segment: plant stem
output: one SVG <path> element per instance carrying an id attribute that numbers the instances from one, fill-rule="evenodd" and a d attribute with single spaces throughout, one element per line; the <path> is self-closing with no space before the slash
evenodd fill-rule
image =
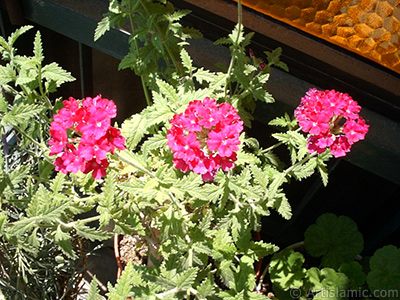
<path id="1" fill-rule="evenodd" d="M 152 103 L 151 99 L 149 95 L 145 80 L 143 76 L 143 75 L 140 76 L 141 80 L 142 86 L 146 101 L 146 102 L 149 107 Z M 134 22 L 132 14 L 134 13 L 135 7 L 133 8 L 131 7 L 131 3 L 130 1 L 128 2 L 129 8 L 129 18 L 131 26 L 131 28 L 132 34 L 135 30 Z M 138 57 L 139 55 L 139 47 L 137 39 L 134 39 L 135 47 L 137 53 L 136 54 Z"/>
<path id="2" fill-rule="evenodd" d="M 242 30 L 242 9 L 241 0 L 238 0 L 238 32 L 236 38 L 236 40 L 233 46 L 236 47 L 238 43 L 241 30 Z M 227 96 L 227 92 L 229 83 L 229 79 L 231 75 L 232 69 L 235 63 L 235 58 L 233 54 L 232 56 L 229 67 L 227 73 L 228 76 L 227 76 L 225 88 L 225 99 Z"/>

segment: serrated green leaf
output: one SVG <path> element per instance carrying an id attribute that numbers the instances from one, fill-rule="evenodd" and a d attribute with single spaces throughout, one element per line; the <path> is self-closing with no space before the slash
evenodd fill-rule
<path id="1" fill-rule="evenodd" d="M 59 193 L 62 189 L 64 185 L 65 181 L 65 174 L 58 172 L 56 177 L 53 179 L 51 184 L 50 187 L 54 194 L 55 194 Z"/>
<path id="2" fill-rule="evenodd" d="M 178 103 L 180 100 L 174 87 L 166 82 L 160 79 L 157 79 L 156 83 L 159 88 L 161 93 L 166 96 L 169 101 L 173 103 Z"/>
<path id="3" fill-rule="evenodd" d="M 56 63 L 52 63 L 48 65 L 47 65 L 42 68 L 42 78 L 47 80 L 48 81 L 52 81 L 56 82 L 57 86 L 58 86 L 65 82 L 70 82 L 75 80 L 75 78 L 68 72 L 63 69 Z"/>
<path id="4" fill-rule="evenodd" d="M 176 286 L 179 290 L 187 290 L 190 288 L 191 288 L 195 281 L 197 275 L 198 269 L 199 268 L 191 268 L 187 270 L 179 274 L 178 273 L 175 279 L 174 279 Z"/>
<path id="5" fill-rule="evenodd" d="M 97 278 L 96 275 L 94 275 L 90 284 L 90 288 L 89 288 L 87 300 L 101 300 L 105 298 L 100 295 L 100 290 L 99 290 L 97 282 Z"/>
<path id="6" fill-rule="evenodd" d="M 273 204 L 273 206 L 281 216 L 287 220 L 289 220 L 292 216 L 292 209 L 290 204 L 287 198 L 284 194 L 279 194 L 279 197 L 276 198 Z"/>
<path id="7" fill-rule="evenodd" d="M 193 69 L 192 64 L 193 63 L 192 60 L 189 55 L 187 51 L 183 48 L 182 49 L 180 53 L 180 56 L 184 67 L 191 73 Z"/>
<path id="8" fill-rule="evenodd" d="M 201 300 L 205 300 L 209 297 L 215 294 L 215 283 L 212 274 L 209 274 L 205 280 L 197 287 L 197 290 L 198 294 L 196 296 Z"/>
<path id="9" fill-rule="evenodd" d="M 270 243 L 266 243 L 262 241 L 255 241 L 257 242 L 251 241 L 249 247 L 253 252 L 254 250 L 254 252 L 258 259 L 260 259 L 268 255 L 270 255 L 274 253 L 279 250 L 279 247 Z"/>
<path id="10" fill-rule="evenodd" d="M 0 85 L 4 85 L 16 80 L 16 74 L 14 70 L 10 65 L 10 64 L 5 65 L 7 66 L 0 66 Z"/>
<path id="11" fill-rule="evenodd" d="M 128 150 L 132 150 L 135 149 L 138 144 L 144 136 L 146 134 L 147 130 L 146 121 L 141 114 L 135 114 L 123 122 L 121 128 L 121 133 L 126 139 L 126 145 Z"/>
<path id="12" fill-rule="evenodd" d="M 96 41 L 108 31 L 110 30 L 110 20 L 108 16 L 106 16 L 98 23 L 96 28 L 95 31 L 94 37 L 94 41 Z"/>
<path id="13" fill-rule="evenodd" d="M 354 260 L 354 257 L 362 251 L 363 247 L 363 237 L 357 228 L 357 224 L 351 219 L 345 216 L 338 216 L 328 213 L 320 216 L 315 223 L 308 228 L 305 233 L 305 247 L 310 254 L 315 257 L 322 257 L 321 265 L 338 269 L 342 263 L 350 262 Z"/>
<path id="14" fill-rule="evenodd" d="M 9 36 L 8 40 L 8 44 L 10 48 L 11 48 L 17 39 L 23 34 L 29 30 L 33 28 L 34 27 L 30 25 L 26 25 L 19 28 Z"/>
<path id="15" fill-rule="evenodd" d="M 105 295 L 111 300 L 124 300 L 131 296 L 133 296 L 132 287 L 133 289 L 135 279 L 140 279 L 140 277 L 134 269 L 131 261 L 129 261 L 127 265 L 124 269 L 121 276 L 118 280 L 115 286 L 113 288 L 110 284 L 108 285 L 109 293 Z"/>
<path id="16" fill-rule="evenodd" d="M 41 36 L 40 32 L 38 31 L 35 36 L 34 43 L 34 55 L 38 62 L 42 62 L 44 58 L 43 51 Z"/>
<path id="17" fill-rule="evenodd" d="M 102 230 L 100 230 L 96 228 L 86 226 L 82 223 L 79 221 L 77 221 L 75 226 L 74 227 L 78 235 L 82 236 L 83 237 L 92 241 L 100 241 L 108 239 L 112 236 L 112 233 L 106 232 Z"/>
<path id="18" fill-rule="evenodd" d="M 196 70 L 196 71 L 193 75 L 194 78 L 201 84 L 206 83 L 204 82 L 210 83 L 214 81 L 216 77 L 216 75 L 208 70 L 207 70 L 203 68 L 200 68 Z"/>

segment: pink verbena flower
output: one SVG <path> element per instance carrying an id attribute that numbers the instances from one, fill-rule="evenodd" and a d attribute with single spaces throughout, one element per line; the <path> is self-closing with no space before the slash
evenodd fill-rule
<path id="1" fill-rule="evenodd" d="M 310 134 L 307 147 L 310 153 L 322 153 L 329 148 L 332 155 L 339 157 L 345 156 L 350 150 L 352 145 L 358 141 L 364 139 L 369 127 L 359 115 L 361 108 L 348 94 L 338 92 L 334 90 L 326 91 L 319 91 L 311 88 L 301 100 L 301 104 L 295 109 L 295 116 L 299 123 L 299 125 L 303 131 Z"/>
<path id="2" fill-rule="evenodd" d="M 96 180 L 106 175 L 106 169 L 109 164 L 106 156 L 108 152 L 114 153 L 115 149 L 125 150 L 125 139 L 119 130 L 111 126 L 111 119 L 116 116 L 116 107 L 113 101 L 103 98 L 100 95 L 94 98 L 89 97 L 79 101 L 71 97 L 63 102 L 64 107 L 59 110 L 51 124 L 50 133 L 51 138 L 49 142 L 50 148 L 50 155 L 56 155 L 57 157 L 54 163 L 56 171 L 60 171 L 64 173 L 81 171 L 86 174 L 92 171 L 92 175 Z"/>
<path id="3" fill-rule="evenodd" d="M 172 126 L 168 131 L 167 137 L 169 146 L 173 153 L 173 160 L 175 168 L 182 170 L 184 172 L 191 170 L 197 174 L 201 174 L 204 181 L 212 181 L 216 173 L 220 168 L 226 171 L 232 169 L 237 158 L 236 153 L 239 149 L 239 136 L 243 129 L 243 124 L 235 108 L 228 103 L 218 104 L 215 99 L 211 99 L 207 97 L 203 101 L 197 100 L 190 102 L 184 113 L 174 115 L 170 122 Z"/>

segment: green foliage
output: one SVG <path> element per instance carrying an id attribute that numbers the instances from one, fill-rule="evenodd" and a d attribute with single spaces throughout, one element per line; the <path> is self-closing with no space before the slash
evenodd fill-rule
<path id="1" fill-rule="evenodd" d="M 381 299 L 391 299 L 389 300 L 399 299 L 400 285 L 400 249 L 392 245 L 388 245 L 376 251 L 370 260 L 370 268 L 371 270 L 368 274 L 367 280 L 370 290 Z"/>
<path id="2" fill-rule="evenodd" d="M 302 285 L 306 270 L 302 266 L 304 262 L 304 258 L 302 254 L 291 249 L 286 249 L 278 253 L 273 256 L 270 263 L 270 279 L 274 284 L 279 286 L 282 290 L 286 291 L 290 289 L 296 288 L 300 288 Z"/>
<path id="3" fill-rule="evenodd" d="M 157 77 L 177 83 L 173 78 L 177 76 L 184 76 L 186 71 L 191 71 L 189 58 L 185 53 L 183 47 L 188 39 L 202 36 L 198 31 L 192 28 L 187 28 L 181 25 L 180 20 L 191 11 L 185 10 L 175 10 L 172 4 L 168 2 L 165 6 L 164 1 L 128 0 L 120 1 L 110 0 L 109 11 L 99 23 L 95 31 L 94 37 L 95 41 L 97 40 L 112 28 L 117 28 L 128 22 L 131 30 L 130 45 L 130 51 L 120 63 L 119 68 L 124 69 L 129 68 L 134 70 L 137 75 L 141 76 L 144 83 L 150 90 L 158 90 L 158 86 L 156 82 Z M 184 61 L 181 63 L 181 56 Z"/>
<path id="4" fill-rule="evenodd" d="M 354 252 L 347 247 L 353 247 L 350 243 L 350 235 L 355 240 L 360 240 L 361 233 L 357 231 L 355 223 L 349 218 L 342 216 L 338 217 L 332 214 L 322 214 L 315 224 L 311 225 L 305 232 L 305 243 L 296 244 L 273 255 L 268 267 L 269 278 L 273 284 L 273 291 L 278 299 L 282 300 L 299 299 L 344 299 L 363 298 L 367 295 L 382 299 L 398 299 L 399 288 L 399 271 L 400 253 L 399 249 L 391 245 L 378 249 L 370 260 L 370 269 L 363 269 L 362 265 L 357 261 Z M 334 256 L 335 260 L 326 260 L 324 255 L 317 261 L 308 261 L 311 255 L 318 256 L 323 253 L 330 258 Z M 334 255 L 326 251 L 328 242 L 331 248 L 339 252 Z M 319 268 L 328 262 L 335 266 L 334 268 L 327 267 Z M 355 243 L 354 247 L 358 249 L 360 245 Z M 349 236 L 341 238 L 336 236 L 347 235 Z M 338 261 L 346 261 L 339 265 Z M 334 240 L 329 237 L 337 237 Z M 361 252 L 362 248 L 357 253 Z"/>
<path id="5" fill-rule="evenodd" d="M 308 228 L 305 233 L 305 246 L 307 250 L 313 257 L 322 257 L 321 265 L 327 267 L 331 267 L 335 269 L 339 268 L 341 264 L 353 261 L 355 256 L 361 252 L 363 248 L 363 238 L 361 234 L 357 229 L 357 225 L 354 221 L 347 217 L 343 216 L 338 217 L 333 214 L 324 214 L 317 219 L 316 223 Z"/>

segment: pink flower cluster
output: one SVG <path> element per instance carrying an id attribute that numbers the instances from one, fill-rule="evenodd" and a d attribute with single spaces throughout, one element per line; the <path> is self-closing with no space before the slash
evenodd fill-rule
<path id="1" fill-rule="evenodd" d="M 56 155 L 55 165 L 55 169 L 64 173 L 81 171 L 86 174 L 93 171 L 92 175 L 96 180 L 106 175 L 106 169 L 109 164 L 106 156 L 108 152 L 114 153 L 115 148 L 122 150 L 125 149 L 125 139 L 121 134 L 119 130 L 111 126 L 111 119 L 116 116 L 116 106 L 112 100 L 104 99 L 100 95 L 92 99 L 89 97 L 82 100 L 81 102 L 71 97 L 67 100 L 63 101 L 64 107 L 58 111 L 58 114 L 54 115 L 54 120 L 51 124 L 50 133 L 51 138 L 49 142 L 50 148 L 50 155 Z"/>
<path id="2" fill-rule="evenodd" d="M 334 90 L 320 91 L 316 89 L 310 89 L 301 100 L 301 104 L 295 109 L 295 116 L 304 132 L 308 132 L 310 135 L 307 146 L 310 153 L 323 153 L 328 147 L 332 155 L 339 157 L 345 156 L 353 144 L 364 139 L 369 127 L 359 115 L 361 108 L 348 94 L 337 92 Z"/>
<path id="3" fill-rule="evenodd" d="M 232 169 L 237 158 L 236 153 L 239 149 L 238 145 L 240 144 L 239 138 L 240 134 L 243 129 L 243 124 L 235 108 L 228 103 L 218 104 L 215 99 L 211 99 L 207 97 L 203 101 L 197 100 L 190 102 L 184 113 L 176 114 L 170 121 L 172 126 L 167 132 L 168 146 L 172 149 L 174 166 L 184 172 L 191 170 L 197 174 L 201 174 L 204 181 L 213 180 L 216 173 L 220 168 L 225 171 Z"/>

